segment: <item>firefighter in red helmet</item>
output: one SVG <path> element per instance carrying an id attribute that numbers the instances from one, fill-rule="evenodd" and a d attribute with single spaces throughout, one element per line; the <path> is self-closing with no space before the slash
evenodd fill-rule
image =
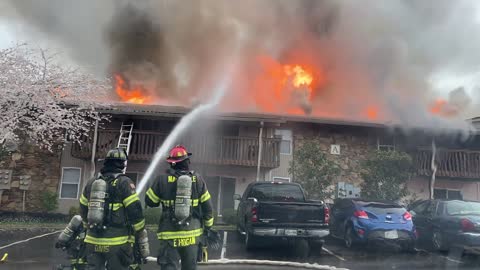
<path id="1" fill-rule="evenodd" d="M 212 211 L 211 196 L 203 179 L 198 173 L 190 170 L 190 157 L 192 154 L 188 152 L 186 148 L 180 145 L 176 145 L 170 152 L 167 161 L 171 166 L 167 171 L 167 176 L 158 178 L 147 191 L 145 199 L 147 206 L 154 207 L 161 206 L 163 210 L 159 225 L 157 236 L 160 242 L 160 247 L 157 262 L 161 267 L 162 270 L 178 269 L 181 259 L 181 270 L 191 270 L 196 269 L 199 250 L 199 244 L 205 232 L 209 232 L 214 222 Z"/>

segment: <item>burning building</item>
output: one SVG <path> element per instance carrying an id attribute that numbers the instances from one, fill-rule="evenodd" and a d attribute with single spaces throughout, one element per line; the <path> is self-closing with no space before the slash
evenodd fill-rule
<path id="1" fill-rule="evenodd" d="M 206 178 L 219 215 L 234 207 L 233 194 L 242 192 L 249 183 L 257 179 L 295 181 L 295 177 L 287 172 L 296 147 L 304 138 L 317 137 L 322 148 L 343 170 L 337 182 L 361 183 L 359 166 L 369 151 L 376 149 L 403 149 L 415 157 L 417 176 L 409 182 L 419 196 L 428 196 L 429 162 L 432 155 L 429 148 L 432 136 L 443 137 L 437 141 L 444 154 L 439 166 L 438 192 L 480 201 L 478 159 L 480 152 L 478 137 L 474 136 L 465 141 L 458 139 L 456 134 L 469 132 L 470 125 L 464 119 L 462 113 L 472 102 L 466 91 L 459 89 L 447 97 L 436 92 L 431 81 L 432 76 L 445 71 L 471 71 L 476 69 L 477 40 L 460 34 L 456 29 L 470 29 L 475 25 L 469 4 L 461 1 L 441 1 L 432 7 L 416 1 L 393 1 L 379 5 L 377 1 L 238 1 L 193 1 L 188 3 L 173 1 L 99 1 L 75 4 L 75 12 L 62 1 L 54 1 L 61 12 L 55 13 L 34 1 L 10 1 L 15 14 L 30 22 L 37 28 L 54 36 L 69 47 L 73 58 L 113 77 L 111 99 L 125 103 L 101 110 L 112 117 L 112 121 L 86 139 L 82 145 L 67 145 L 55 166 L 63 168 L 55 180 L 63 212 L 76 203 L 80 188 L 100 164 L 95 162 L 109 148 L 117 143 L 121 124 L 126 122 L 134 124 L 128 175 L 138 180 L 144 173 L 154 153 L 179 119 L 197 105 L 208 101 L 217 82 L 228 76 L 222 68 L 232 60 L 232 48 L 240 47 L 231 81 L 215 115 L 205 117 L 178 139 L 178 143 L 186 144 L 194 154 L 193 163 Z M 75 18 L 80 11 L 93 12 L 91 20 L 78 29 Z M 18 209 L 17 195 L 6 199 L 8 209 Z M 159 168 L 156 175 L 162 175 L 164 168 Z"/>

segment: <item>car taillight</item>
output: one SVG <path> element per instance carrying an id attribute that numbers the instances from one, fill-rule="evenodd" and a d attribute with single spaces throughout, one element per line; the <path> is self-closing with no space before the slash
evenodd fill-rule
<path id="1" fill-rule="evenodd" d="M 257 209 L 256 207 L 252 207 L 251 212 L 252 216 L 251 214 L 251 222 L 258 222 Z"/>
<path id="2" fill-rule="evenodd" d="M 354 212 L 354 216 L 362 219 L 369 219 L 369 218 L 366 212 L 362 210 L 358 210 Z"/>
<path id="3" fill-rule="evenodd" d="M 329 224 L 330 217 L 330 213 L 329 208 L 325 206 L 324 211 L 324 220 L 326 224 Z"/>
<path id="4" fill-rule="evenodd" d="M 462 219 L 461 222 L 462 231 L 465 232 L 471 232 L 475 230 L 475 224 L 468 219 Z"/>
<path id="5" fill-rule="evenodd" d="M 408 221 L 411 221 L 412 219 L 412 215 L 408 212 L 406 212 L 403 214 L 403 218 Z"/>

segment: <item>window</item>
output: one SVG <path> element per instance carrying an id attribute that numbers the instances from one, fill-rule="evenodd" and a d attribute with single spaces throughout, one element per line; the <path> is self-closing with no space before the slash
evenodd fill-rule
<path id="1" fill-rule="evenodd" d="M 444 204 L 443 202 L 439 202 L 437 209 L 436 215 L 440 216 L 443 215 L 444 211 Z"/>
<path id="2" fill-rule="evenodd" d="M 250 196 L 255 198 L 261 201 L 287 201 L 304 202 L 305 198 L 303 193 L 299 186 L 290 184 L 260 184 L 253 187 L 251 191 Z"/>
<path id="3" fill-rule="evenodd" d="M 78 197 L 81 175 L 81 168 L 72 168 L 64 167 L 62 171 L 62 176 L 60 194 L 60 198 L 63 199 L 78 199 Z"/>
<path id="4" fill-rule="evenodd" d="M 442 189 L 434 189 L 434 199 L 457 199 L 462 200 L 463 198 L 463 197 L 460 190 Z"/>
<path id="5" fill-rule="evenodd" d="M 281 140 L 280 150 L 280 154 L 290 155 L 292 151 L 292 131 L 290 130 L 275 130 L 275 135 L 277 136 L 281 136 L 282 142 Z"/>
<path id="6" fill-rule="evenodd" d="M 426 213 L 428 208 L 430 204 L 429 201 L 424 201 L 420 203 L 415 205 L 411 211 L 415 214 L 418 215 L 422 215 Z"/>
<path id="7" fill-rule="evenodd" d="M 378 150 L 393 151 L 395 150 L 395 139 L 394 135 L 388 134 L 377 135 L 377 148 Z"/>
<path id="8" fill-rule="evenodd" d="M 446 211 L 448 215 L 476 215 L 480 214 L 480 204 L 479 202 L 459 201 L 455 201 L 457 200 L 453 201 L 450 201 L 446 202 Z"/>

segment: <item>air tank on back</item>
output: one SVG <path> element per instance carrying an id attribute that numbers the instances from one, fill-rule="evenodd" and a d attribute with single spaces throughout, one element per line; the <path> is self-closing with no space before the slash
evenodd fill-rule
<path id="1" fill-rule="evenodd" d="M 82 219 L 80 215 L 75 215 L 70 221 L 66 228 L 61 232 L 58 238 L 56 243 L 56 247 L 66 247 L 70 242 L 74 240 L 77 236 L 83 229 Z"/>
<path id="2" fill-rule="evenodd" d="M 192 188 L 192 178 L 188 175 L 181 175 L 177 180 L 177 188 L 175 202 L 175 208 L 174 212 L 176 220 L 180 224 L 185 224 L 186 219 L 191 216 L 191 208 L 192 204 L 191 200 Z"/>
<path id="3" fill-rule="evenodd" d="M 103 228 L 104 215 L 105 209 L 105 201 L 107 189 L 107 184 L 105 180 L 99 178 L 94 181 L 91 187 L 90 197 L 88 205 L 88 212 L 87 219 L 89 228 L 99 228 L 97 229 Z"/>

